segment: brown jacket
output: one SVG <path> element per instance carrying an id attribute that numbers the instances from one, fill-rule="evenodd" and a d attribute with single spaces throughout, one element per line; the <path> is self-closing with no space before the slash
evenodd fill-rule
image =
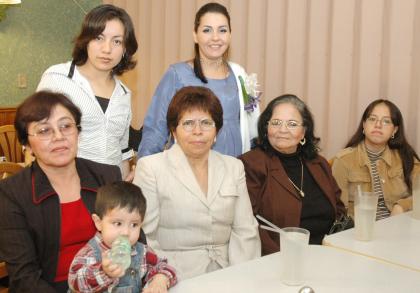
<path id="1" fill-rule="evenodd" d="M 250 196 L 254 214 L 258 214 L 272 222 L 279 227 L 299 226 L 301 217 L 302 202 L 300 197 L 297 192 L 288 179 L 287 175 L 280 161 L 276 155 L 267 153 L 261 149 L 257 148 L 238 157 L 244 162 L 248 191 Z M 336 211 L 337 216 L 344 213 L 344 206 L 340 199 L 340 190 L 332 175 L 330 167 L 327 161 L 323 157 L 319 156 L 310 161 L 304 161 L 309 171 Z M 279 251 L 279 235 L 259 228 L 262 245 L 262 254 L 264 255 Z"/>
<path id="2" fill-rule="evenodd" d="M 354 215 L 354 205 L 353 192 L 349 192 L 350 187 L 353 182 L 353 190 L 355 185 L 360 184 L 363 191 L 372 191 L 371 174 L 370 162 L 365 149 L 364 143 L 359 143 L 358 147 L 351 147 L 341 150 L 334 158 L 332 169 L 335 178 L 342 191 L 341 198 L 348 210 L 348 214 Z M 408 191 L 407 186 L 405 183 L 401 160 L 397 150 L 391 150 L 387 146 L 381 158 L 377 162 L 377 166 L 383 189 L 385 202 L 389 210 L 392 210 L 394 204 L 399 203 L 405 211 L 412 209 L 412 198 Z M 420 172 L 420 162 L 416 161 L 412 174 Z"/>

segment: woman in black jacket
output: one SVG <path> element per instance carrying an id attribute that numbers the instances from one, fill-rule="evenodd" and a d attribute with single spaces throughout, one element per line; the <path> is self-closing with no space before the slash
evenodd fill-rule
<path id="1" fill-rule="evenodd" d="M 90 215 L 93 211 L 97 188 L 105 183 L 121 180 L 121 173 L 117 166 L 106 165 L 83 159 L 76 158 L 80 128 L 81 112 L 71 101 L 61 94 L 41 91 L 30 96 L 18 107 L 15 120 L 15 126 L 19 140 L 35 157 L 34 163 L 19 173 L 0 182 L 0 259 L 6 262 L 9 278 L 9 292 L 67 292 L 67 276 L 70 263 L 77 252 L 95 233 L 95 228 Z"/>

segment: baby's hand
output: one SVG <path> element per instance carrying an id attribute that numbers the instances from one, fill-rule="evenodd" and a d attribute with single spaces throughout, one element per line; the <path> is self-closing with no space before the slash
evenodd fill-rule
<path id="1" fill-rule="evenodd" d="M 107 254 L 108 253 L 103 253 L 102 256 L 102 268 L 107 275 L 111 278 L 119 278 L 123 276 L 125 272 L 124 271 L 119 265 L 115 264 L 112 263 Z"/>
<path id="2" fill-rule="evenodd" d="M 167 287 L 168 287 L 169 282 L 168 277 L 163 274 L 156 274 L 153 278 L 151 282 L 150 281 L 146 289 L 145 287 L 142 292 L 145 293 L 167 293 L 168 291 Z"/>

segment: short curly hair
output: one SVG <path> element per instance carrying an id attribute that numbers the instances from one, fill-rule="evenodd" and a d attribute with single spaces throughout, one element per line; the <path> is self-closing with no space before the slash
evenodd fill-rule
<path id="1" fill-rule="evenodd" d="M 215 94 L 209 88 L 198 86 L 188 86 L 182 88 L 178 91 L 176 93 L 172 99 L 168 108 L 167 115 L 167 126 L 170 132 L 173 133 L 178 125 L 181 118 L 184 113 L 191 110 L 198 109 L 209 113 L 215 123 L 217 133 L 222 128 L 223 124 L 223 109 L 219 100 Z"/>

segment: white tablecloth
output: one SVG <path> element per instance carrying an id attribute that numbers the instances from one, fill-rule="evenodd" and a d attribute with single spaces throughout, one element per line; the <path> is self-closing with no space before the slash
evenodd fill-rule
<path id="1" fill-rule="evenodd" d="M 354 229 L 351 229 L 325 237 L 324 244 L 358 253 L 379 259 L 415 270 L 420 271 L 420 220 L 413 219 L 410 212 L 388 218 L 375 222 L 375 231 L 373 240 L 367 242 L 355 240 L 354 233 Z M 420 292 L 419 288 L 416 292 Z"/>
<path id="2" fill-rule="evenodd" d="M 361 292 L 420 292 L 420 273 L 412 270 L 386 263 L 331 247 L 311 245 L 308 249 L 305 272 L 305 284 L 310 285 L 316 293 Z M 265 293 L 291 292 L 297 293 L 301 286 L 287 286 L 282 283 L 280 277 L 280 270 L 282 263 L 281 253 L 277 253 L 214 272 L 183 281 L 170 290 L 170 293 Z"/>

